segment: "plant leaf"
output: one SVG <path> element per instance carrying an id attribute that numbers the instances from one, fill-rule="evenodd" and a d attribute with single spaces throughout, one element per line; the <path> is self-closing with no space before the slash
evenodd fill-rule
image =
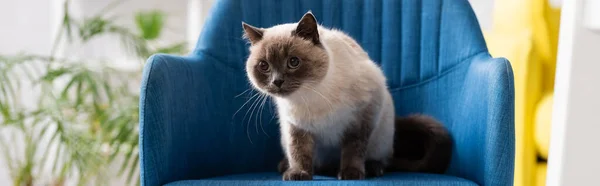
<path id="1" fill-rule="evenodd" d="M 165 17 L 164 13 L 156 10 L 152 11 L 147 11 L 137 12 L 135 16 L 135 19 L 137 27 L 141 34 L 143 39 L 149 40 L 153 40 L 158 38 L 159 37 L 163 27 Z"/>
<path id="2" fill-rule="evenodd" d="M 109 21 L 104 19 L 100 17 L 93 17 L 88 19 L 84 20 L 83 24 L 79 29 L 79 33 L 81 38 L 84 43 L 88 41 L 92 38 L 96 36 L 100 35 L 105 32 L 107 27 L 110 23 Z"/>
<path id="3" fill-rule="evenodd" d="M 53 163 L 52 172 L 56 173 L 58 168 L 59 163 L 60 165 L 59 158 L 60 157 L 61 157 L 62 152 L 64 149 L 64 145 L 58 144 L 55 152 L 55 155 Z"/>
<path id="4" fill-rule="evenodd" d="M 55 133 L 53 133 L 45 147 L 46 147 L 43 154 L 41 161 L 42 162 L 46 162 L 50 154 L 50 150 L 53 143 L 58 136 L 60 134 L 56 131 L 53 132 Z M 57 145 L 57 149 L 58 151 L 58 147 Z M 60 145 L 59 143 L 58 145 Z"/>
<path id="5" fill-rule="evenodd" d="M 29 81 L 36 81 L 34 80 L 35 76 L 34 73 L 29 64 L 31 63 L 24 63 L 20 65 L 19 66 L 23 72 L 24 72 Z"/>
<path id="6" fill-rule="evenodd" d="M 170 46 L 165 47 L 157 49 L 154 53 L 159 53 L 176 54 L 181 54 L 185 53 L 186 47 L 186 43 L 184 42 L 180 43 L 177 43 Z"/>
<path id="7" fill-rule="evenodd" d="M 83 81 L 79 81 L 77 82 L 76 93 L 76 101 L 74 107 L 75 108 L 77 109 L 78 108 L 82 105 L 83 101 L 85 95 L 81 95 L 85 93 L 83 91 L 82 93 L 83 87 Z"/>
<path id="8" fill-rule="evenodd" d="M 113 101 L 113 94 L 110 86 L 108 81 L 104 81 L 103 83 L 103 87 L 105 92 L 105 94 L 107 97 L 109 105 L 112 105 Z"/>
<path id="9" fill-rule="evenodd" d="M 5 97 L 6 103 L 10 110 L 10 107 L 16 105 L 16 99 L 18 99 L 16 96 L 15 86 L 13 82 L 17 81 L 21 81 L 18 79 L 9 78 L 7 74 L 9 73 L 2 73 L 0 76 L 3 80 L 0 80 L 0 82 L 3 81 L 5 81 L 0 84 L 0 88 L 2 88 L 2 92 Z M 13 101 L 8 101 L 8 100 L 12 100 Z"/>
<path id="10" fill-rule="evenodd" d="M 122 175 L 126 168 L 129 167 L 130 161 L 131 160 L 134 149 L 133 147 L 130 147 L 128 151 L 125 156 L 125 160 L 123 162 L 118 174 L 121 175 Z"/>
<path id="11" fill-rule="evenodd" d="M 136 170 L 137 165 L 139 161 L 139 156 L 136 155 L 134 160 L 129 171 L 128 177 L 127 179 L 127 183 L 131 183 L 131 181 L 134 175 L 133 175 Z"/>
<path id="12" fill-rule="evenodd" d="M 9 170 L 14 171 L 15 167 L 14 162 L 16 161 L 11 154 L 9 150 L 1 150 L 3 151 L 3 155 L 5 159 L 5 163 L 7 164 Z M 7 144 L 5 139 L 2 137 L 0 137 L 0 147 L 2 147 L 2 149 L 11 149 L 8 144 Z"/>
<path id="13" fill-rule="evenodd" d="M 63 21 L 63 26 L 66 31 L 68 40 L 71 41 L 72 39 L 72 33 L 71 20 L 70 15 L 68 9 L 69 11 L 69 2 L 71 2 L 67 0 L 66 2 L 65 0 L 63 7 L 65 11 L 64 10 Z"/>
<path id="14" fill-rule="evenodd" d="M 71 68 L 63 67 L 60 68 L 51 70 L 49 70 L 43 77 L 42 75 L 41 80 L 48 82 L 51 82 L 57 78 L 71 72 L 72 70 Z"/>

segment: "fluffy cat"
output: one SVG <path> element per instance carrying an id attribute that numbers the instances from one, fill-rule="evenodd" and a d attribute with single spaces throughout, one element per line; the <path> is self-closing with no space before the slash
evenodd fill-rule
<path id="1" fill-rule="evenodd" d="M 249 56 L 246 63 L 247 75 L 253 87 L 261 92 L 274 98 L 279 116 L 281 133 L 281 144 L 285 152 L 285 158 L 280 162 L 279 171 L 283 173 L 283 180 L 311 180 L 314 174 L 337 175 L 338 179 L 346 180 L 363 179 L 367 176 L 381 176 L 385 171 L 400 171 L 443 172 L 448 164 L 451 152 L 451 139 L 444 127 L 432 118 L 424 116 L 418 116 L 396 119 L 392 98 L 387 88 L 384 74 L 357 42 L 342 32 L 319 26 L 313 14 L 308 12 L 296 23 L 276 25 L 270 28 L 259 28 L 243 23 L 244 36 L 251 43 Z"/>

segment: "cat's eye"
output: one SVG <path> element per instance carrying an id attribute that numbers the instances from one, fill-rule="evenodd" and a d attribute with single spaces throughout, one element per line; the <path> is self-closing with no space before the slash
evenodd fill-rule
<path id="1" fill-rule="evenodd" d="M 288 66 L 289 68 L 293 69 L 297 68 L 300 64 L 300 59 L 296 57 L 292 57 L 289 59 Z"/>
<path id="2" fill-rule="evenodd" d="M 263 72 L 269 72 L 270 68 L 269 64 L 268 63 L 264 61 L 260 61 L 258 64 L 258 66 L 257 66 L 260 71 Z"/>

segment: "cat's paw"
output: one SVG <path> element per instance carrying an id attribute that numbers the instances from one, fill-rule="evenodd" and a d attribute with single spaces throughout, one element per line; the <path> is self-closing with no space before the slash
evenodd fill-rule
<path id="1" fill-rule="evenodd" d="M 361 170 L 357 168 L 353 167 L 348 167 L 340 170 L 340 171 L 338 174 L 338 179 L 341 180 L 360 180 L 365 179 L 365 174 L 364 170 Z"/>
<path id="2" fill-rule="evenodd" d="M 289 167 L 289 163 L 287 159 L 288 158 L 284 158 L 279 162 L 278 167 L 278 172 L 282 174 L 286 172 L 287 171 Z"/>
<path id="3" fill-rule="evenodd" d="M 286 181 L 305 180 L 312 180 L 312 174 L 307 171 L 296 169 L 286 169 L 288 170 L 284 172 L 283 176 L 283 180 Z"/>
<path id="4" fill-rule="evenodd" d="M 383 176 L 385 167 L 384 164 L 379 161 L 371 160 L 369 160 L 365 162 L 365 166 L 366 172 L 368 177 L 378 177 Z"/>

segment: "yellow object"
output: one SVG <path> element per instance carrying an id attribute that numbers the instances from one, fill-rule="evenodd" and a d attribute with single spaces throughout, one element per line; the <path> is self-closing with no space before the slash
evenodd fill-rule
<path id="1" fill-rule="evenodd" d="M 560 10 L 551 8 L 546 0 L 495 0 L 495 5 L 492 29 L 484 33 L 490 53 L 495 57 L 506 57 L 510 61 L 513 68 L 515 81 L 515 129 L 516 143 L 515 166 L 515 186 L 527 186 L 540 184 L 536 172 L 538 164 L 536 155 L 540 152 L 536 147 L 535 134 L 535 115 L 537 106 L 543 95 L 553 92 L 555 66 L 560 14 Z M 539 125 L 549 128 L 549 122 Z M 549 121 L 550 114 L 542 116 L 540 113 L 540 117 L 545 117 Z M 547 150 L 544 151 L 547 156 Z"/>
<path id="2" fill-rule="evenodd" d="M 536 176 L 536 180 L 537 186 L 544 186 L 546 181 L 547 164 L 545 163 L 539 163 L 537 166 L 536 172 L 537 172 Z"/>
<path id="3" fill-rule="evenodd" d="M 553 100 L 553 92 L 544 96 L 538 105 L 536 110 L 535 129 L 535 143 L 538 150 L 538 155 L 544 159 L 548 159 L 548 153 L 550 138 L 550 131 L 551 119 Z"/>

